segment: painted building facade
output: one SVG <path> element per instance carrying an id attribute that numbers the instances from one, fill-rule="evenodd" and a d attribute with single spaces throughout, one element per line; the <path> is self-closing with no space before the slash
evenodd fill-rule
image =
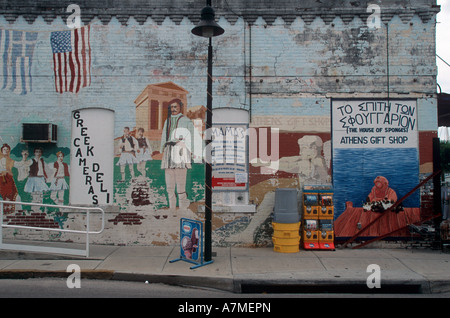
<path id="1" fill-rule="evenodd" d="M 433 171 L 432 139 L 437 137 L 435 34 L 436 14 L 440 11 L 435 1 L 327 1 L 232 1 L 213 1 L 217 21 L 225 30 L 225 34 L 213 39 L 214 56 L 213 113 L 213 241 L 215 245 L 271 245 L 271 219 L 276 188 L 297 188 L 301 192 L 305 185 L 332 185 L 334 190 L 336 237 L 351 237 L 361 220 L 376 209 L 374 202 L 402 197 Z M 204 216 L 204 150 L 206 90 L 207 41 L 190 33 L 200 18 L 202 1 L 43 1 L 39 3 L 24 1 L 1 1 L 0 22 L 0 125 L 2 182 L 1 195 L 4 200 L 66 205 L 100 206 L 106 210 L 106 227 L 102 234 L 90 237 L 93 243 L 111 244 L 173 245 L 179 241 L 179 218 L 202 220 Z M 84 214 L 68 212 L 60 208 L 37 208 L 23 205 L 5 208 L 4 220 L 10 224 L 43 225 L 71 229 L 84 228 Z M 57 125 L 57 138 L 52 142 L 39 143 L 24 140 L 23 124 L 31 123 Z M 394 215 L 417 220 L 429 213 L 422 208 L 426 193 L 417 192 L 404 202 L 402 211 Z M 6 234 L 17 238 L 83 241 L 80 237 L 64 234 L 11 230 Z M 372 191 L 375 180 L 383 180 L 381 187 Z M 170 104 L 180 105 L 178 112 L 171 113 Z M 99 226 L 99 220 L 93 216 L 91 229 Z M 381 234 L 393 225 L 386 225 L 383 229 L 368 236 Z M 178 167 L 168 166 L 167 160 L 177 161 Z"/>

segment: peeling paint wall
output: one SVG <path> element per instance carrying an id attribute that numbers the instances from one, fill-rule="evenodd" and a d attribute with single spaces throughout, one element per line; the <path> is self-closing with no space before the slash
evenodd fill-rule
<path id="1" fill-rule="evenodd" d="M 218 212 L 213 214 L 213 239 L 215 245 L 271 245 L 271 215 L 274 204 L 274 191 L 278 188 L 301 188 L 305 184 L 332 184 L 331 127 L 331 98 L 386 98 L 388 89 L 391 98 L 400 97 L 417 99 L 419 138 L 420 174 L 432 172 L 430 140 L 437 135 L 437 118 L 434 8 L 429 4 L 430 11 L 418 11 L 408 16 L 393 14 L 377 29 L 369 29 L 366 23 L 367 15 L 365 3 L 347 10 L 347 14 L 324 15 L 324 7 L 308 2 L 318 12 L 296 16 L 281 14 L 270 15 L 270 6 L 256 10 L 256 15 L 251 15 L 239 6 L 234 13 L 223 3 L 218 4 L 218 23 L 226 30 L 224 35 L 213 39 L 214 68 L 213 103 L 215 108 L 237 108 L 247 111 L 250 117 L 249 126 L 255 133 L 248 145 L 256 145 L 256 155 L 249 158 L 248 203 L 256 208 L 250 211 Z M 34 196 L 24 190 L 26 181 L 19 178 L 19 167 L 22 160 L 22 150 L 27 149 L 31 159 L 37 144 L 21 142 L 21 124 L 29 122 L 52 123 L 58 125 L 58 140 L 56 144 L 43 144 L 43 158 L 48 170 L 54 173 L 58 150 L 64 153 L 64 164 L 75 165 L 70 160 L 72 113 L 75 109 L 95 107 L 114 111 L 114 155 L 104 159 L 113 161 L 113 204 L 106 206 L 106 227 L 102 234 L 91 237 L 92 242 L 107 244 L 172 245 L 178 243 L 180 217 L 203 220 L 204 180 L 204 164 L 195 162 L 186 172 L 185 182 L 187 205 L 170 209 L 166 173 L 161 167 L 163 130 L 167 115 L 168 101 L 176 97 L 183 100 L 183 114 L 199 134 L 203 134 L 206 91 L 207 41 L 190 33 L 196 21 L 191 13 L 178 16 L 92 14 L 93 7 L 80 2 L 82 23 L 90 28 L 85 48 L 89 58 L 86 68 L 91 80 L 77 92 L 61 92 L 57 90 L 54 55 L 51 39 L 55 33 L 68 31 L 64 15 L 37 15 L 32 19 L 24 13 L 14 17 L 7 13 L 0 15 L 1 44 L 0 53 L 6 66 L 1 74 L 2 82 L 25 79 L 32 84 L 26 92 L 16 91 L 6 84 L 1 89 L 0 101 L 2 112 L 0 134 L 2 142 L 11 146 L 9 157 L 14 162 L 9 169 L 21 200 L 27 202 L 56 203 L 54 194 L 46 190 Z M 38 211 L 23 207 L 4 217 L 9 223 L 21 217 L 30 225 L 31 215 L 55 222 L 62 228 L 75 229 L 83 228 L 84 216 L 80 213 L 46 209 Z M 128 127 L 135 139 L 139 128 L 143 128 L 152 158 L 140 165 L 136 162 L 122 169 L 120 162 L 124 127 Z M 25 31 L 33 38 L 28 47 L 28 70 L 22 77 L 5 72 L 14 68 L 22 59 L 6 62 L 8 54 L 16 49 L 8 45 L 9 37 L 17 36 L 17 46 L 22 44 Z M 8 236 L 21 238 L 83 241 L 83 237 L 67 234 L 30 233 L 22 230 L 10 230 Z M 271 130 L 277 131 L 279 160 L 276 166 L 267 167 L 260 159 L 268 156 L 275 137 L 270 135 Z M 69 204 L 69 189 L 65 189 L 62 199 L 63 204 Z M 99 227 L 99 219 L 93 218 L 91 227 Z M 164 5 L 154 4 L 155 12 Z M 63 176 L 68 184 L 71 177 Z"/>

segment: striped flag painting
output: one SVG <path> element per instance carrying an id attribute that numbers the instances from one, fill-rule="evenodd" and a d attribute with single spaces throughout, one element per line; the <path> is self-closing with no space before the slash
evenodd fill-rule
<path id="1" fill-rule="evenodd" d="M 37 40 L 38 33 L 32 32 L 10 30 L 0 29 L 0 86 L 3 89 L 8 89 L 17 94 L 25 95 L 32 90 L 32 84 L 31 69 L 34 50 Z"/>
<path id="2" fill-rule="evenodd" d="M 52 32 L 50 38 L 53 55 L 53 59 L 55 82 L 55 88 L 58 93 L 69 92 L 78 93 L 82 87 L 90 86 L 91 80 L 90 70 L 91 66 L 90 31 L 90 25 L 81 28 L 65 31 L 58 31 Z"/>

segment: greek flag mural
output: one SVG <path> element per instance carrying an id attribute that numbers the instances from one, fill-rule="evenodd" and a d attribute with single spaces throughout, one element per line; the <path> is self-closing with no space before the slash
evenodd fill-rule
<path id="1" fill-rule="evenodd" d="M 32 90 L 32 81 L 31 70 L 33 55 L 38 33 L 34 32 L 17 31 L 0 29 L 0 87 L 22 95 L 26 94 Z"/>

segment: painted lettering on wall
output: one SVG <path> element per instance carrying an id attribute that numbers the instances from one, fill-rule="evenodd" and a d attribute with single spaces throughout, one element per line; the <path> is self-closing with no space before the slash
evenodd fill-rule
<path id="1" fill-rule="evenodd" d="M 379 100 L 339 101 L 333 102 L 333 137 L 334 147 L 354 148 L 371 147 L 389 148 L 394 147 L 413 148 L 417 147 L 417 106 L 415 100 L 389 101 Z"/>
<path id="2" fill-rule="evenodd" d="M 74 111 L 72 121 L 71 167 L 72 171 L 72 175 L 77 177 L 71 179 L 71 185 L 72 189 L 70 199 L 71 203 L 86 204 L 108 204 L 112 203 L 113 176 L 113 163 L 111 158 L 113 158 L 113 144 L 110 137 L 113 135 L 114 123 L 114 112 L 104 109 L 84 109 Z M 101 124 L 99 124 L 98 118 L 102 118 Z"/>

